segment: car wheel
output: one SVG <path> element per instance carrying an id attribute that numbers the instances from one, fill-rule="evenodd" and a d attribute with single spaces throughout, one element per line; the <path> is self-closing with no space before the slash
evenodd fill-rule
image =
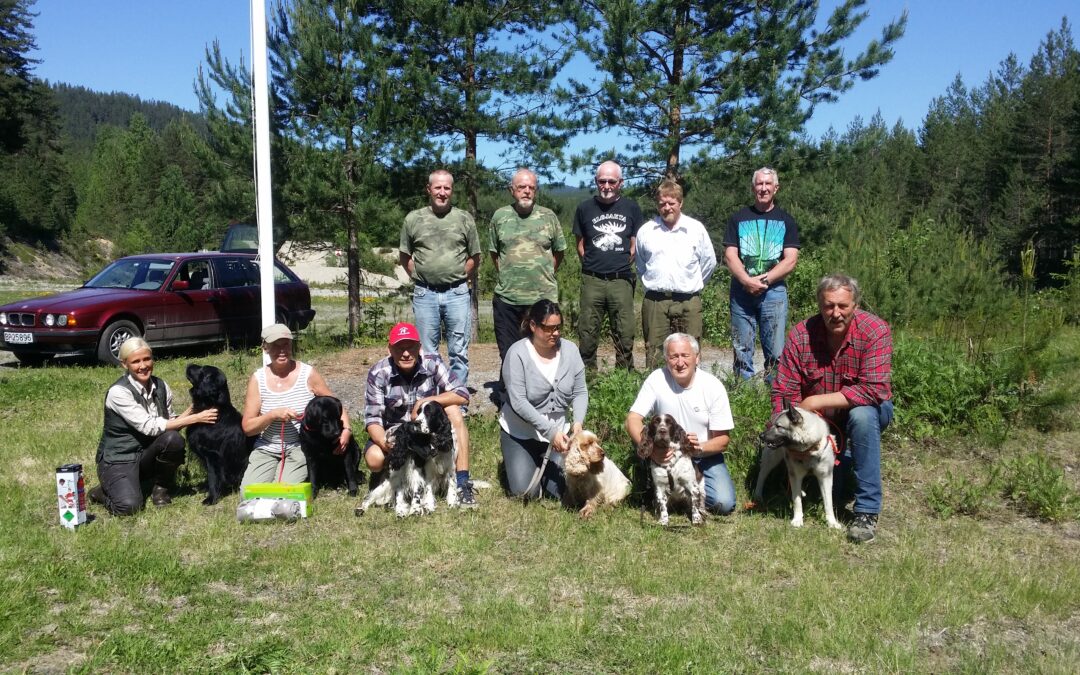
<path id="1" fill-rule="evenodd" d="M 102 333 L 99 340 L 97 351 L 98 360 L 103 363 L 116 365 L 120 363 L 118 354 L 121 345 L 128 339 L 134 337 L 141 337 L 141 333 L 138 327 L 130 321 L 120 320 L 109 324 Z"/>

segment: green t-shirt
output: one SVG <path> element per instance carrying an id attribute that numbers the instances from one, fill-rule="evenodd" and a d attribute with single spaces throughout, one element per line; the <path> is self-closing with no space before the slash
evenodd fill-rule
<path id="1" fill-rule="evenodd" d="M 450 211 L 441 217 L 435 214 L 429 205 L 411 212 L 406 216 L 400 237 L 399 250 L 412 257 L 414 266 L 412 281 L 431 286 L 438 286 L 460 282 L 465 279 L 465 261 L 481 252 L 474 218 L 468 212 L 452 207 Z"/>
<path id="2" fill-rule="evenodd" d="M 493 214 L 490 225 L 489 251 L 496 253 L 499 257 L 499 272 L 495 293 L 511 305 L 530 305 L 541 299 L 558 300 L 558 294 L 553 253 L 566 251 L 567 245 L 560 222 L 553 211 L 545 207 L 535 205 L 527 217 L 521 218 L 511 204 L 500 208 Z"/>

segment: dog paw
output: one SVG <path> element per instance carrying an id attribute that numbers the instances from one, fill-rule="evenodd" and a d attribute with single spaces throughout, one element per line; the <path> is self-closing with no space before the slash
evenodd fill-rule
<path id="1" fill-rule="evenodd" d="M 590 518 L 595 512 L 595 508 L 591 505 L 585 505 L 579 512 L 579 517 L 583 519 Z"/>
<path id="2" fill-rule="evenodd" d="M 828 527 L 832 529 L 839 530 L 843 530 L 844 528 L 842 524 L 837 521 L 838 520 L 833 519 L 828 521 L 827 522 Z"/>
<path id="3" fill-rule="evenodd" d="M 801 518 L 793 518 L 790 522 L 791 526 L 794 527 L 798 528 L 803 526 L 803 519 Z"/>
<path id="4" fill-rule="evenodd" d="M 354 511 L 354 515 L 358 517 L 362 517 L 366 512 L 366 508 L 362 505 L 356 507 Z"/>
<path id="5" fill-rule="evenodd" d="M 667 526 L 669 523 L 669 517 L 665 514 L 666 515 L 662 515 L 659 519 L 659 524 L 662 526 Z"/>
<path id="6" fill-rule="evenodd" d="M 692 524 L 697 525 L 704 525 L 704 518 L 700 512 L 696 512 L 692 515 L 691 520 Z"/>
<path id="7" fill-rule="evenodd" d="M 208 496 L 201 501 L 202 505 L 206 506 L 210 506 L 215 504 L 220 500 L 210 496 Z"/>

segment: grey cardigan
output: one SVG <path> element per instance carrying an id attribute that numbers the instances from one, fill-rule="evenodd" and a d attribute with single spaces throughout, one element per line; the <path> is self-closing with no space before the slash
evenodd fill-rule
<path id="1" fill-rule="evenodd" d="M 522 419 L 539 431 L 542 436 L 552 442 L 561 429 L 544 415 L 551 412 L 573 408 L 573 421 L 581 423 L 585 418 L 588 407 L 588 396 L 585 377 L 585 367 L 576 344 L 564 339 L 560 340 L 560 360 L 553 383 L 549 383 L 536 366 L 529 353 L 528 342 L 530 338 L 526 337 L 513 344 L 508 350 L 502 365 L 502 375 L 506 390 L 507 399 L 503 405 L 508 406 Z"/>

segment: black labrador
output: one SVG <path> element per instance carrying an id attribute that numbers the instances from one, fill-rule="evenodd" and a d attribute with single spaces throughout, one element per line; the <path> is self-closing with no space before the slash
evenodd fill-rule
<path id="1" fill-rule="evenodd" d="M 312 497 L 317 497 L 319 486 L 336 487 L 345 484 L 350 497 L 357 496 L 360 455 L 359 446 L 355 438 L 351 437 L 342 455 L 334 454 L 344 426 L 341 420 L 342 408 L 340 400 L 329 396 L 316 396 L 307 405 L 303 418 L 300 433 L 301 448 L 305 456 L 308 469 L 308 479 L 312 487 Z"/>
<path id="2" fill-rule="evenodd" d="M 204 506 L 215 504 L 227 493 L 238 489 L 245 471 L 254 439 L 250 439 L 243 433 L 241 413 L 232 405 L 227 380 L 223 372 L 216 367 L 188 364 L 186 371 L 186 376 L 191 385 L 190 392 L 193 412 L 199 412 L 215 407 L 219 413 L 215 424 L 196 423 L 188 426 L 186 434 L 188 446 L 206 468 L 208 495 L 203 501 Z"/>

